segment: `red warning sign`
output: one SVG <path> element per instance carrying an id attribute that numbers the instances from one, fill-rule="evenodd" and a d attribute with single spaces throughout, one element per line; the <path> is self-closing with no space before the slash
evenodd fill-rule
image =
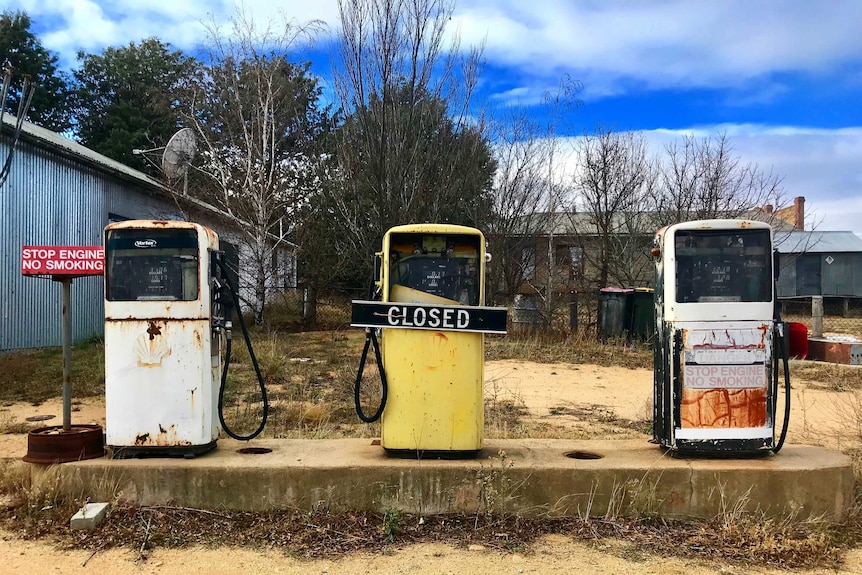
<path id="1" fill-rule="evenodd" d="M 26 275 L 78 276 L 103 275 L 104 269 L 104 248 L 100 246 L 23 246 L 21 256 L 21 274 Z"/>

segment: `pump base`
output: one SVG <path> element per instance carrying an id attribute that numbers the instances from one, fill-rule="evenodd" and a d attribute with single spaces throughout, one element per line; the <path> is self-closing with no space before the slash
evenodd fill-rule
<path id="1" fill-rule="evenodd" d="M 387 455 L 394 458 L 413 459 L 441 459 L 448 460 L 471 459 L 475 458 L 481 452 L 481 448 L 474 450 L 436 450 L 404 449 L 396 449 L 384 448 Z"/>
<path id="2" fill-rule="evenodd" d="M 772 455 L 774 446 L 772 441 L 767 442 L 762 439 L 738 439 L 734 440 L 677 440 L 674 445 L 669 445 L 663 442 L 661 444 L 662 448 L 667 449 L 670 456 L 680 458 L 694 457 L 711 458 L 757 458 Z"/>
<path id="3" fill-rule="evenodd" d="M 158 457 L 177 457 L 192 458 L 210 451 L 215 448 L 217 444 L 217 439 L 209 443 L 201 445 L 165 446 L 106 446 L 110 453 L 110 459 L 120 459 Z"/>

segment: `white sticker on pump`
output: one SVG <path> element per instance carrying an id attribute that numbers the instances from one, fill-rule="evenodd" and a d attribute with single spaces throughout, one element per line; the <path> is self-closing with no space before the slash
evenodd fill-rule
<path id="1" fill-rule="evenodd" d="M 764 363 L 767 358 L 766 351 L 763 347 L 753 349 L 705 349 L 685 350 L 685 359 L 686 363 L 707 364 L 747 364 Z"/>

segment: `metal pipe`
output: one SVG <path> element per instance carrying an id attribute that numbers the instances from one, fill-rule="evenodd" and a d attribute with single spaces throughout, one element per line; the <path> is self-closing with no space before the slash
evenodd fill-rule
<path id="1" fill-rule="evenodd" d="M 72 392 L 71 377 L 72 333 L 71 290 L 72 278 L 62 278 L 62 334 L 63 368 L 63 431 L 67 432 L 71 430 L 71 396 Z"/>

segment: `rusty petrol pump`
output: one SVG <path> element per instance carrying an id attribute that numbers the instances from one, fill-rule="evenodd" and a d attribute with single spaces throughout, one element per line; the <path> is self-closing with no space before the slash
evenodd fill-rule
<path id="1" fill-rule="evenodd" d="M 367 423 L 381 419 L 381 444 L 388 455 L 413 458 L 431 457 L 450 458 L 474 457 L 483 446 L 484 405 L 484 333 L 506 333 L 506 308 L 484 307 L 484 287 L 485 265 L 489 258 L 483 234 L 474 228 L 443 224 L 418 224 L 393 227 L 384 235 L 382 251 L 377 254 L 372 298 L 383 301 L 353 301 L 351 325 L 366 328 L 367 337 L 355 386 L 355 400 L 358 416 Z M 380 405 L 373 415 L 365 415 L 360 404 L 360 388 L 363 369 L 371 344 L 375 351 L 383 389 Z M 383 332 L 378 346 L 377 331 Z"/>
<path id="2" fill-rule="evenodd" d="M 789 421 L 789 392 L 785 396 L 785 415 L 780 436 L 776 442 L 776 408 L 779 384 L 778 363 L 783 360 L 786 390 L 790 392 L 786 342 L 775 296 L 775 265 L 771 228 L 767 223 L 743 220 L 707 220 L 679 223 L 657 231 L 652 252 L 656 271 L 655 307 L 656 329 L 654 344 L 654 408 L 653 441 L 675 452 L 694 455 L 729 456 L 777 453 L 783 445 Z"/>
<path id="3" fill-rule="evenodd" d="M 227 304 L 239 302 L 220 251 L 218 235 L 196 222 L 134 220 L 110 224 L 105 229 L 105 344 L 106 443 L 115 458 L 142 455 L 178 455 L 193 457 L 215 447 L 221 429 L 236 439 L 251 439 L 261 432 L 266 422 L 267 408 L 266 391 L 243 323 L 243 331 L 258 378 L 264 403 L 261 425 L 251 436 L 238 436 L 225 426 L 222 410 L 224 387 L 231 346 L 231 324 Z"/>

